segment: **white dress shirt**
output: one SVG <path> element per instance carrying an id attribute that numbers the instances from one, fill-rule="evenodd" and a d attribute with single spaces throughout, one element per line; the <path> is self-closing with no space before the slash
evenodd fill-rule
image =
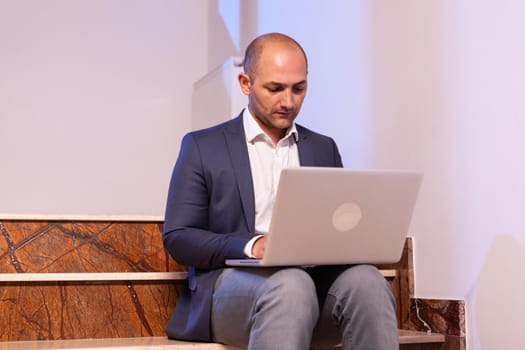
<path id="1" fill-rule="evenodd" d="M 255 202 L 255 231 L 261 235 L 268 234 L 275 197 L 282 169 L 290 167 L 299 167 L 300 165 L 297 144 L 298 135 L 295 123 L 290 127 L 283 138 L 274 145 L 271 139 L 261 128 L 250 112 L 246 107 L 243 113 L 243 123 L 248 150 L 249 157 L 254 188 Z M 244 250 L 245 255 L 252 257 L 252 249 L 254 242 L 261 236 L 257 236 L 248 242 Z"/>

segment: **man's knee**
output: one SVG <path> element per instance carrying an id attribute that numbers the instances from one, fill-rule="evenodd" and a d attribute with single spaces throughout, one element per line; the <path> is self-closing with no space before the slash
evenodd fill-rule
<path id="1" fill-rule="evenodd" d="M 273 307 L 285 308 L 294 315 L 299 315 L 303 312 L 310 315 L 318 315 L 319 309 L 315 285 L 312 279 L 304 270 L 296 268 L 286 268 L 276 272 L 267 280 L 264 288 L 262 288 L 260 297 L 264 300 L 270 301 Z"/>
<path id="2" fill-rule="evenodd" d="M 285 268 L 277 271 L 269 278 L 267 280 L 264 292 L 270 292 L 277 291 L 285 297 L 294 296 L 297 298 L 308 298 L 315 297 L 315 286 L 313 281 L 309 275 L 304 270 L 296 268 Z"/>
<path id="3" fill-rule="evenodd" d="M 391 290 L 386 280 L 378 270 L 376 267 L 369 265 L 356 265 L 344 271 L 337 279 L 328 293 L 337 296 L 342 296 L 345 294 L 351 294 L 353 297 L 369 299 L 375 299 L 382 296 L 390 301 L 393 300 Z"/>

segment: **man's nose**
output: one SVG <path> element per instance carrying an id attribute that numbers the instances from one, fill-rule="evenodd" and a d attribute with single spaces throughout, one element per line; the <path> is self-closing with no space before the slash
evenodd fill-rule
<path id="1" fill-rule="evenodd" d="M 288 109 L 292 107 L 293 105 L 293 95 L 290 90 L 285 90 L 282 92 L 281 101 L 281 106 L 284 108 Z"/>

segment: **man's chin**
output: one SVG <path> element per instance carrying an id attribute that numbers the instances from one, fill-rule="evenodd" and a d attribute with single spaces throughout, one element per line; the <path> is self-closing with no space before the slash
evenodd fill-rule
<path id="1" fill-rule="evenodd" d="M 286 122 L 281 122 L 274 124 L 275 127 L 282 130 L 286 130 L 290 128 L 293 125 L 293 121 L 288 121 Z"/>
<path id="2" fill-rule="evenodd" d="M 296 117 L 281 117 L 277 119 L 274 124 L 278 127 L 282 129 L 286 129 L 292 126 L 294 122 L 295 118 Z"/>

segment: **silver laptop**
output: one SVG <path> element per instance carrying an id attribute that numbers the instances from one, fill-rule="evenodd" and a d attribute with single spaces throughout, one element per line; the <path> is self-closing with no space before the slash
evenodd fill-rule
<path id="1" fill-rule="evenodd" d="M 401 256 L 423 175 L 418 172 L 382 170 L 357 170 L 342 168 L 299 167 L 282 170 L 263 259 L 235 259 L 225 260 L 228 266 L 290 266 L 371 263 L 375 264 L 397 262 Z"/>

